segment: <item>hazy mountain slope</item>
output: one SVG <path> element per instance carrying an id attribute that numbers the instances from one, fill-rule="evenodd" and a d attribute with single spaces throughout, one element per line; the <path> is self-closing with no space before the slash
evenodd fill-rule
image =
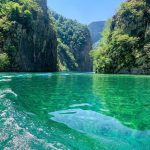
<path id="1" fill-rule="evenodd" d="M 102 38 L 101 33 L 103 30 L 105 23 L 105 21 L 98 21 L 96 22 L 92 22 L 92 23 L 88 25 L 88 28 L 90 32 L 92 40 L 92 43 L 95 44 L 96 43 Z"/>

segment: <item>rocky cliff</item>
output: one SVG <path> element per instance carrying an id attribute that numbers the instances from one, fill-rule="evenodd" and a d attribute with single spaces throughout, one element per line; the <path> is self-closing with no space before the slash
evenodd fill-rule
<path id="1" fill-rule="evenodd" d="M 57 29 L 57 37 L 59 42 L 58 47 L 58 54 L 59 66 L 60 70 L 80 71 L 92 71 L 92 63 L 89 53 L 92 48 L 91 36 L 87 27 L 81 24 L 76 21 L 69 19 L 66 18 L 54 12 L 53 11 L 53 16 L 55 20 Z"/>
<path id="2" fill-rule="evenodd" d="M 50 71 L 57 71 L 57 43 L 55 30 L 54 30 L 52 21 L 49 16 L 47 10 L 47 4 L 46 0 L 29 0 L 31 1 L 26 0 L 22 1 L 23 0 L 15 0 L 11 1 L 3 0 L 0 4 L 1 11 L 0 12 L 0 62 L 4 63 L 4 66 L 1 65 L 0 71 L 21 71 L 38 72 L 45 71 L 43 72 Z M 2 61 L 7 60 L 7 64 Z"/>
<path id="3" fill-rule="evenodd" d="M 102 37 L 101 32 L 102 34 L 103 28 L 104 30 L 105 21 L 95 21 L 97 22 L 93 22 L 88 25 L 88 28 L 90 32 L 92 40 L 93 45 L 100 41 L 100 40 Z"/>
<path id="4" fill-rule="evenodd" d="M 103 41 L 100 45 L 100 46 L 93 56 L 94 56 L 96 69 L 97 72 L 110 73 L 118 73 L 141 74 L 150 74 L 150 1 L 148 0 L 128 0 L 128 1 L 122 4 L 121 7 L 117 13 L 112 19 L 112 21 L 110 25 L 110 29 L 108 30 L 106 35 L 104 36 Z"/>

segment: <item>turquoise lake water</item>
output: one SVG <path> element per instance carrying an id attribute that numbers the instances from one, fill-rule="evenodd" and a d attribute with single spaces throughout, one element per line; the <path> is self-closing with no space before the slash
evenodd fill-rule
<path id="1" fill-rule="evenodd" d="M 150 150 L 150 76 L 111 75 L 102 75 L 91 73 L 0 73 L 0 149 L 11 150 L 86 150 Z"/>

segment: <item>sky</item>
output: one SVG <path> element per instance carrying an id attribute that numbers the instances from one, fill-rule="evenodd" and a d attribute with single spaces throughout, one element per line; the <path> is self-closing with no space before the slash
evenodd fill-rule
<path id="1" fill-rule="evenodd" d="M 122 2 L 126 0 L 47 0 L 48 2 L 48 7 L 53 10 L 67 18 L 74 19 L 84 24 L 88 24 L 94 21 L 104 21 L 112 17 L 121 3 Z"/>

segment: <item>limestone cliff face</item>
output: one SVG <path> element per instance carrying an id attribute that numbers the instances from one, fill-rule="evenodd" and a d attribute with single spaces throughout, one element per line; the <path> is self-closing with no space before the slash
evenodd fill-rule
<path id="1" fill-rule="evenodd" d="M 77 60 L 78 68 L 77 70 L 80 71 L 85 71 L 89 72 L 93 70 L 92 63 L 92 61 L 89 54 L 92 48 L 92 45 L 90 33 L 88 29 L 89 28 L 85 28 L 83 32 L 86 33 L 86 40 L 84 44 L 82 49 L 81 50 L 79 49 L 73 51 L 75 52 L 73 52 L 76 59 Z"/>
<path id="2" fill-rule="evenodd" d="M 40 0 L 42 1 L 39 1 L 42 7 L 42 12 L 38 13 L 37 16 L 36 20 L 33 21 L 32 26 L 32 30 L 30 31 L 25 30 L 27 29 L 21 29 L 21 25 L 20 24 L 17 30 L 17 33 L 20 37 L 19 46 L 20 44 L 18 52 L 15 58 L 16 61 L 19 66 L 19 71 L 45 71 L 56 71 L 57 67 L 56 68 L 57 60 L 57 52 L 56 47 L 57 47 L 55 31 L 54 33 L 53 28 L 50 24 L 49 15 L 48 17 L 47 10 L 46 1 Z"/>
<path id="3" fill-rule="evenodd" d="M 16 11 L 13 16 L 13 18 L 9 17 L 8 21 L 10 21 L 12 25 L 10 27 L 4 40 L 3 45 L 0 50 L 6 52 L 8 55 L 10 60 L 10 64 L 6 71 L 17 71 L 40 72 L 53 71 L 57 71 L 57 43 L 56 34 L 53 28 L 53 26 L 50 18 L 49 17 L 47 10 L 47 4 L 46 0 L 36 0 L 32 2 L 33 3 L 27 2 L 30 4 L 24 4 L 23 9 L 26 9 L 26 5 L 28 5 L 29 10 L 26 10 L 22 12 L 19 12 L 16 16 L 17 9 L 19 8 L 15 8 L 9 15 L 12 16 L 12 12 Z M 19 4 L 20 6 L 20 2 L 15 2 Z"/>

